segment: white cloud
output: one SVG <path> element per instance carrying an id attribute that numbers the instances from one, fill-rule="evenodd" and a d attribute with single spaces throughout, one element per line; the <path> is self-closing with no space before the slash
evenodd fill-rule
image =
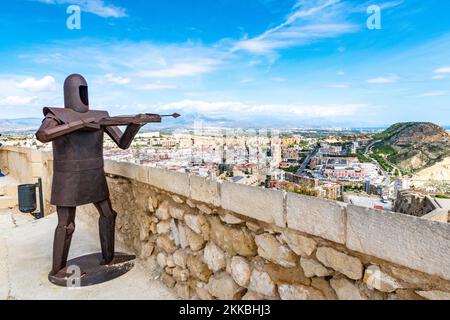
<path id="1" fill-rule="evenodd" d="M 292 11 L 281 24 L 267 30 L 260 35 L 252 38 L 244 38 L 236 43 L 232 51 L 244 50 L 256 54 L 270 55 L 275 53 L 279 49 L 309 44 L 315 41 L 328 38 L 333 38 L 348 33 L 356 32 L 360 27 L 337 18 L 342 13 L 341 7 L 335 7 L 342 1 L 338 0 L 313 0 L 308 2 L 300 1 L 295 5 Z M 335 19 L 330 18 L 335 17 Z"/>
<path id="2" fill-rule="evenodd" d="M 403 4 L 404 2 L 404 0 L 397 0 L 395 1 L 389 1 L 381 4 L 381 5 L 378 6 L 383 10 L 394 8 Z"/>
<path id="3" fill-rule="evenodd" d="M 434 73 L 441 73 L 445 74 L 450 73 L 450 67 L 442 67 L 440 68 L 436 69 L 435 68 Z"/>
<path id="4" fill-rule="evenodd" d="M 112 74 L 107 74 L 105 77 L 107 80 L 108 81 L 115 84 L 119 84 L 121 85 L 130 83 L 131 79 L 125 77 L 115 76 Z"/>
<path id="5" fill-rule="evenodd" d="M 112 5 L 106 4 L 104 0 L 35 0 L 43 3 L 50 4 L 56 4 L 60 5 L 62 4 L 73 5 L 77 5 L 81 7 L 82 11 L 88 12 L 104 18 L 121 18 L 127 16 L 126 11 L 124 8 Z"/>
<path id="6" fill-rule="evenodd" d="M 440 80 L 448 78 L 446 76 L 442 74 L 439 74 L 432 77 L 433 80 Z"/>
<path id="7" fill-rule="evenodd" d="M 436 90 L 434 91 L 429 91 L 419 95 L 416 97 L 432 97 L 445 96 L 449 95 L 449 91 L 443 90 Z"/>
<path id="8" fill-rule="evenodd" d="M 343 117 L 347 117 L 355 114 L 368 105 L 362 104 L 342 104 L 320 105 L 292 104 L 262 104 L 246 103 L 234 101 L 211 102 L 198 100 L 184 100 L 162 105 L 158 108 L 162 111 L 179 111 L 187 113 L 192 112 L 215 114 L 219 115 L 242 114 L 250 115 L 275 113 L 279 115 L 290 116 L 301 116 L 309 118 Z"/>
<path id="9" fill-rule="evenodd" d="M 381 4 L 379 0 L 370 0 L 366 1 L 358 1 L 361 3 L 350 10 L 353 12 L 361 13 L 365 13 L 367 12 L 367 8 L 371 5 L 375 5 L 379 6 L 381 10 L 386 10 L 396 8 L 402 5 L 405 1 L 403 0 L 399 0 L 387 1 L 382 3 Z"/>
<path id="10" fill-rule="evenodd" d="M 345 89 L 350 88 L 350 84 L 346 83 L 342 83 L 344 84 L 335 84 L 327 85 L 327 87 L 332 88 L 341 89 Z"/>
<path id="11" fill-rule="evenodd" d="M 96 73 L 101 73 L 100 81 L 108 80 L 112 83 L 121 84 L 133 83 L 137 87 L 143 84 L 142 80 L 146 78 L 176 78 L 197 76 L 213 72 L 232 55 L 217 47 L 210 47 L 197 43 L 189 43 L 163 45 L 144 42 L 122 42 L 112 43 L 82 39 L 75 41 L 69 41 L 51 46 L 43 46 L 34 50 L 30 53 L 21 55 L 21 60 L 42 64 L 49 68 L 56 68 L 63 69 L 69 64 L 73 70 L 92 70 Z M 54 52 L 60 53 L 55 57 Z M 85 75 L 92 78 L 89 74 Z"/>
<path id="12" fill-rule="evenodd" d="M 356 32 L 357 28 L 351 24 L 316 24 L 302 27 L 290 27 L 286 30 L 274 32 L 269 34 L 265 34 L 255 38 L 242 40 L 236 43 L 233 51 L 242 50 L 257 54 L 271 54 L 280 49 L 309 44 L 317 40 L 336 37 L 346 33 Z"/>
<path id="13" fill-rule="evenodd" d="M 218 60 L 206 58 L 201 58 L 197 59 L 188 60 L 184 61 L 182 60 L 174 63 L 166 68 L 142 71 L 137 74 L 141 77 L 156 78 L 174 78 L 181 77 L 194 76 L 203 74 L 211 72 L 215 70 L 220 61 Z"/>
<path id="14" fill-rule="evenodd" d="M 341 70 L 339 70 L 338 72 L 337 70 L 337 75 L 342 76 L 346 75 L 345 74 L 345 72 Z"/>
<path id="15" fill-rule="evenodd" d="M 37 97 L 28 97 L 12 96 L 8 96 L 8 97 L 1 99 L 0 100 L 0 105 L 5 106 L 24 106 L 33 103 L 36 98 Z"/>
<path id="16" fill-rule="evenodd" d="M 176 89 L 177 87 L 176 85 L 157 83 L 149 83 L 144 85 L 139 88 L 141 90 L 163 90 L 172 89 Z"/>
<path id="17" fill-rule="evenodd" d="M 398 75 L 394 74 L 389 74 L 391 75 L 379 77 L 367 80 L 366 82 L 373 84 L 386 84 L 399 82 L 397 81 L 401 79 L 400 78 Z"/>
<path id="18" fill-rule="evenodd" d="M 32 77 L 28 78 L 23 81 L 19 83 L 16 84 L 17 88 L 35 91 L 42 91 L 46 90 L 51 89 L 55 82 L 55 79 L 51 76 L 46 76 L 41 79 L 37 79 Z"/>

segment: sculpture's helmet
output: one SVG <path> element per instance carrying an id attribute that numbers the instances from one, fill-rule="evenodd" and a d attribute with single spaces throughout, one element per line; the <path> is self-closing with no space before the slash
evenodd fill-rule
<path id="1" fill-rule="evenodd" d="M 84 77 L 78 74 L 72 74 L 65 80 L 64 87 L 64 101 L 65 107 L 73 110 L 77 112 L 84 113 L 89 111 L 88 87 L 87 82 Z"/>

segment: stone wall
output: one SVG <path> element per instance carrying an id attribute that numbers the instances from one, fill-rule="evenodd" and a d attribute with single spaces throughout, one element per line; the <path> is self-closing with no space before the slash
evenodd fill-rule
<path id="1" fill-rule="evenodd" d="M 53 158 L 51 152 L 40 151 L 30 148 L 5 146 L 0 148 L 0 168 L 6 168 L 9 174 L 17 184 L 30 184 L 37 183 L 39 177 L 42 178 L 44 197 L 45 195 L 45 210 L 46 214 L 53 211 L 53 206 L 50 205 L 50 198 L 53 169 Z"/>
<path id="2" fill-rule="evenodd" d="M 394 208 L 395 212 L 397 212 L 413 216 L 420 217 L 425 219 L 447 223 L 450 217 L 448 208 L 447 210 L 441 207 L 438 201 L 427 195 L 422 194 L 418 192 L 409 190 L 400 191 L 397 197 Z"/>
<path id="3" fill-rule="evenodd" d="M 395 212 L 397 212 L 414 216 L 421 217 L 425 215 L 438 208 L 438 205 L 432 198 L 418 192 L 407 190 L 398 192 L 397 198 L 395 204 Z"/>
<path id="4" fill-rule="evenodd" d="M 399 214 L 367 209 L 310 197 L 228 183 L 221 183 L 193 176 L 130 164 L 107 161 L 106 166 L 113 204 L 118 213 L 118 236 L 143 259 L 156 259 L 160 269 L 160 279 L 184 298 L 216 299 L 450 299 L 450 225 Z M 97 216 L 92 206 L 84 209 Z"/>
<path id="5" fill-rule="evenodd" d="M 131 164 L 106 161 L 106 168 L 113 206 L 118 213 L 117 228 L 118 240 L 123 242 L 142 259 L 157 262 L 159 279 L 184 299 L 450 299 L 450 225 L 406 215 L 362 208 L 332 201 L 229 183 L 221 183 L 194 176 Z M 80 207 L 78 219 L 97 219 L 98 215 L 92 205 Z"/>

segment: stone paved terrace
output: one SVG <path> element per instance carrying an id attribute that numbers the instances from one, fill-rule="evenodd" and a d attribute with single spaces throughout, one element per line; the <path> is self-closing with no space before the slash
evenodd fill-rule
<path id="1" fill-rule="evenodd" d="M 131 164 L 106 161 L 105 165 L 113 206 L 118 213 L 117 228 L 118 241 L 130 252 L 137 254 L 142 268 L 141 276 L 159 275 L 158 282 L 149 281 L 142 284 L 142 292 L 149 298 L 175 292 L 177 296 L 186 299 L 445 299 L 450 299 L 450 224 L 394 213 L 362 208 L 342 203 L 277 191 L 218 182 L 194 176 Z M 20 235 L 20 226 L 7 233 L 9 259 L 15 255 L 18 260 L 13 265 L 30 265 L 33 261 L 25 255 L 31 252 L 42 259 L 42 270 L 47 270 L 50 264 L 51 230 L 56 223 L 54 214 L 41 221 L 24 224 L 25 235 Z M 43 178 L 47 212 L 53 212 L 48 202 L 52 171 L 52 154 L 20 148 L 5 148 L 0 151 L 0 166 L 9 168 L 13 180 L 19 183 L 32 182 L 39 176 Z M 90 233 L 83 226 L 95 225 L 98 214 L 93 206 L 89 205 L 78 209 L 79 228 L 75 232 L 73 255 L 92 250 L 98 250 L 97 240 L 82 235 Z M 28 276 L 34 279 L 22 287 L 32 291 L 48 285 L 43 277 L 44 272 L 30 271 Z M 45 237 L 38 249 L 28 250 L 36 244 L 31 237 Z M 125 278 L 105 285 L 110 287 L 118 286 Z M 76 293 L 83 298 L 97 297 L 94 293 L 90 294 Z M 8 241 L 24 237 L 21 242 Z M 172 290 L 166 292 L 162 284 Z M 13 286 L 10 295 L 16 294 Z"/>
<path id="2" fill-rule="evenodd" d="M 95 286 L 76 289 L 68 289 L 55 286 L 48 282 L 47 278 L 48 272 L 51 268 L 51 253 L 54 229 L 57 222 L 56 215 L 50 215 L 44 219 L 37 221 L 30 215 L 23 214 L 14 209 L 0 209 L 0 300 L 11 299 L 27 300 L 34 299 L 70 300 L 77 299 L 131 299 L 135 300 L 146 299 L 160 300 L 165 299 L 176 299 L 174 292 L 155 279 L 158 275 L 154 264 L 139 261 L 130 272 L 114 281 Z M 99 251 L 98 235 L 85 223 L 81 220 L 78 224 L 71 249 L 71 258 L 89 253 Z M 119 250 L 124 249 L 119 246 Z"/>

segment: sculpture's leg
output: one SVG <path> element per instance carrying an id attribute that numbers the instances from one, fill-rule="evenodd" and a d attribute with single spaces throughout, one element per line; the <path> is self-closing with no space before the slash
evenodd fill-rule
<path id="1" fill-rule="evenodd" d="M 72 236 L 75 230 L 75 219 L 76 207 L 57 207 L 58 221 L 58 225 L 56 229 L 54 238 L 53 255 L 53 265 L 52 270 L 50 274 L 55 275 L 60 271 L 66 267 L 68 255 L 70 247 Z"/>
<path id="2" fill-rule="evenodd" d="M 103 258 L 102 264 L 109 264 L 113 261 L 115 252 L 115 222 L 117 214 L 112 208 L 110 198 L 101 202 L 95 204 L 96 207 L 100 214 L 99 223 L 99 229 L 101 246 Z"/>

